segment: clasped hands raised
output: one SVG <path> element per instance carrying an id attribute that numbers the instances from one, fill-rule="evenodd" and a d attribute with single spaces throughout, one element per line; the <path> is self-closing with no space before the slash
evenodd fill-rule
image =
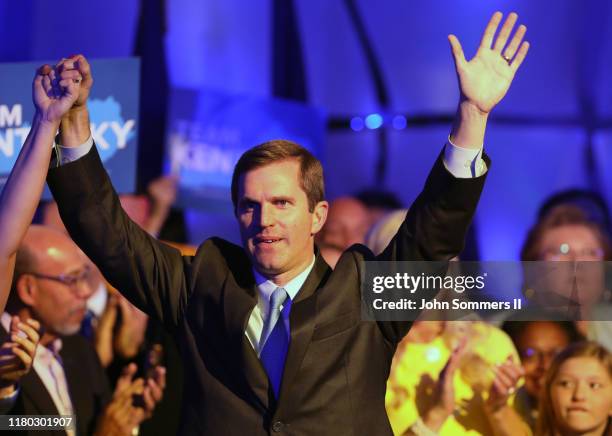
<path id="1" fill-rule="evenodd" d="M 37 70 L 33 83 L 33 101 L 38 114 L 43 122 L 48 122 L 58 126 L 64 116 L 70 112 L 84 109 L 93 81 L 89 64 L 83 55 L 75 55 L 62 59 L 56 66 L 44 65 Z"/>

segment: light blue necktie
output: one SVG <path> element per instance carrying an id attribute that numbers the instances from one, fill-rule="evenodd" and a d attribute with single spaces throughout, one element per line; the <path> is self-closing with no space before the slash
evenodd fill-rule
<path id="1" fill-rule="evenodd" d="M 270 308 L 264 324 L 263 332 L 261 337 L 264 342 L 263 348 L 260 354 L 260 359 L 267 373 L 273 388 L 276 398 L 278 398 L 279 392 L 284 370 L 285 361 L 290 340 L 289 332 L 287 332 L 284 321 L 283 314 L 286 318 L 289 314 L 291 302 L 285 289 L 278 287 L 272 294 L 270 298 Z M 281 307 L 286 300 L 288 300 L 284 307 L 281 313 Z"/>

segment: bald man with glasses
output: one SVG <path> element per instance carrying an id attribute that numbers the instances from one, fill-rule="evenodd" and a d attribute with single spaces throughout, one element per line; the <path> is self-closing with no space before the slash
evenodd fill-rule
<path id="1" fill-rule="evenodd" d="M 30 226 L 17 253 L 15 272 L 6 312 L 2 316 L 0 321 L 5 332 L 9 331 L 11 315 L 24 319 L 32 318 L 40 322 L 42 329 L 40 344 L 36 350 L 32 370 L 19 381 L 19 392 L 10 413 L 17 415 L 70 415 L 76 418 L 74 426 L 65 430 L 67 435 L 86 434 L 128 434 L 150 415 L 155 405 L 161 398 L 165 382 L 163 369 L 159 368 L 150 380 L 133 379 L 136 369 L 135 365 L 127 366 L 113 394 L 93 346 L 84 338 L 77 334 L 87 310 L 86 302 L 93 292 L 90 284 L 92 271 L 89 261 L 72 240 L 62 232 L 43 226 Z M 142 406 L 132 401 L 132 395 L 142 396 Z"/>

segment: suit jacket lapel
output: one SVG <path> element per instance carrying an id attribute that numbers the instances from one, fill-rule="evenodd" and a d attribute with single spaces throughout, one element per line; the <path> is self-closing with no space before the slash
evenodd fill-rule
<path id="1" fill-rule="evenodd" d="M 228 333 L 228 346 L 234 347 L 231 355 L 238 356 L 236 369 L 238 374 L 243 374 L 247 390 L 253 394 L 252 403 L 263 412 L 269 408 L 269 382 L 264 368 L 245 334 L 246 329 L 251 313 L 257 302 L 257 292 L 254 278 L 249 263 L 248 267 L 243 266 L 241 273 L 233 277 L 228 277 L 224 287 L 225 296 L 223 305 L 224 309 L 225 328 Z"/>
<path id="2" fill-rule="evenodd" d="M 256 403 L 260 411 L 265 411 L 269 409 L 274 399 L 271 394 L 270 383 L 266 372 L 255 351 L 244 333 L 243 332 L 242 349 L 243 373 L 250 388 L 255 395 Z"/>
<path id="3" fill-rule="evenodd" d="M 292 303 L 290 317 L 291 339 L 285 365 L 279 398 L 282 398 L 284 404 L 291 404 L 290 400 L 288 396 L 291 390 L 292 382 L 296 374 L 300 367 L 306 351 L 311 340 L 315 325 L 316 309 L 316 295 L 315 291 L 319 288 L 321 283 L 331 272 L 330 268 L 318 253 L 313 269 L 295 299 Z"/>
<path id="4" fill-rule="evenodd" d="M 51 397 L 40 378 L 34 369 L 32 368 L 28 374 L 21 379 L 22 389 L 22 395 L 27 395 L 32 403 L 35 405 L 39 414 L 43 414 L 60 415 Z M 28 413 L 32 413 L 34 411 L 25 411 Z"/>
<path id="5" fill-rule="evenodd" d="M 235 350 L 241 358 L 238 370 L 243 374 L 249 389 L 254 395 L 254 405 L 263 412 L 275 406 L 275 399 L 272 392 L 267 374 L 256 353 L 245 334 L 250 315 L 257 301 L 257 291 L 255 281 L 249 265 L 248 270 L 237 275 L 234 281 L 230 276 L 225 284 L 224 313 L 225 311 L 226 330 L 229 334 L 228 343 L 233 347 L 239 344 L 239 349 Z M 332 272 L 318 252 L 313 269 L 304 283 L 292 304 L 290 317 L 291 339 L 287 356 L 279 398 L 283 398 L 284 403 L 290 390 L 291 382 L 295 376 L 300 366 L 314 330 L 314 321 L 316 313 L 316 296 L 315 292 L 325 277 Z"/>
<path id="6" fill-rule="evenodd" d="M 89 392 L 82 387 L 83 380 L 87 380 L 87 376 L 79 376 L 83 368 L 83 362 L 79 362 L 73 357 L 69 349 L 71 345 L 69 340 L 64 340 L 60 355 L 62 359 L 62 364 L 70 398 L 75 416 L 81 417 L 81 422 L 89 421 L 90 413 L 86 413 L 84 406 L 90 404 L 92 400 Z"/>

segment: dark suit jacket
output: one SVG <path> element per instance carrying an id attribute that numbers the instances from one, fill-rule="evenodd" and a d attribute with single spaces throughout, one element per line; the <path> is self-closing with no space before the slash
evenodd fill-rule
<path id="1" fill-rule="evenodd" d="M 62 337 L 62 346 L 60 353 L 68 386 L 70 396 L 76 417 L 76 429 L 78 435 L 89 435 L 93 433 L 98 418 L 111 398 L 110 388 L 104 371 L 100 363 L 94 348 L 87 340 L 79 335 Z M 20 382 L 20 391 L 14 407 L 8 412 L 13 415 L 58 415 L 59 413 L 43 383 L 33 368 Z M 52 436 L 66 435 L 65 431 L 51 431 L 32 431 L 20 433 L 36 436 L 54 435 Z M 3 328 L 1 333 L 6 337 L 7 333 Z"/>
<path id="2" fill-rule="evenodd" d="M 385 409 L 384 397 L 391 361 L 397 344 L 411 327 L 409 322 L 363 322 L 360 310 L 360 271 L 364 260 L 373 259 L 372 253 L 364 246 L 354 246 L 343 254 L 333 272 L 318 254 L 314 267 L 292 304 L 290 316 L 291 337 L 279 399 L 274 398 L 265 371 L 245 335 L 246 324 L 258 298 L 250 262 L 242 248 L 215 237 L 202 243 L 194 257 L 181 257 L 178 251 L 157 241 L 140 229 L 124 213 L 94 147 L 89 154 L 74 162 L 49 170 L 48 181 L 65 224 L 75 241 L 101 269 L 108 280 L 139 308 L 160 319 L 176 335 L 182 350 L 185 379 L 182 422 L 182 434 L 231 435 L 263 435 L 271 433 L 293 435 L 392 435 Z M 485 178 L 456 179 L 447 172 L 439 157 L 427 181 L 423 192 L 412 206 L 397 235 L 379 258 L 389 260 L 447 260 L 461 251 L 465 234 L 477 204 Z"/>

